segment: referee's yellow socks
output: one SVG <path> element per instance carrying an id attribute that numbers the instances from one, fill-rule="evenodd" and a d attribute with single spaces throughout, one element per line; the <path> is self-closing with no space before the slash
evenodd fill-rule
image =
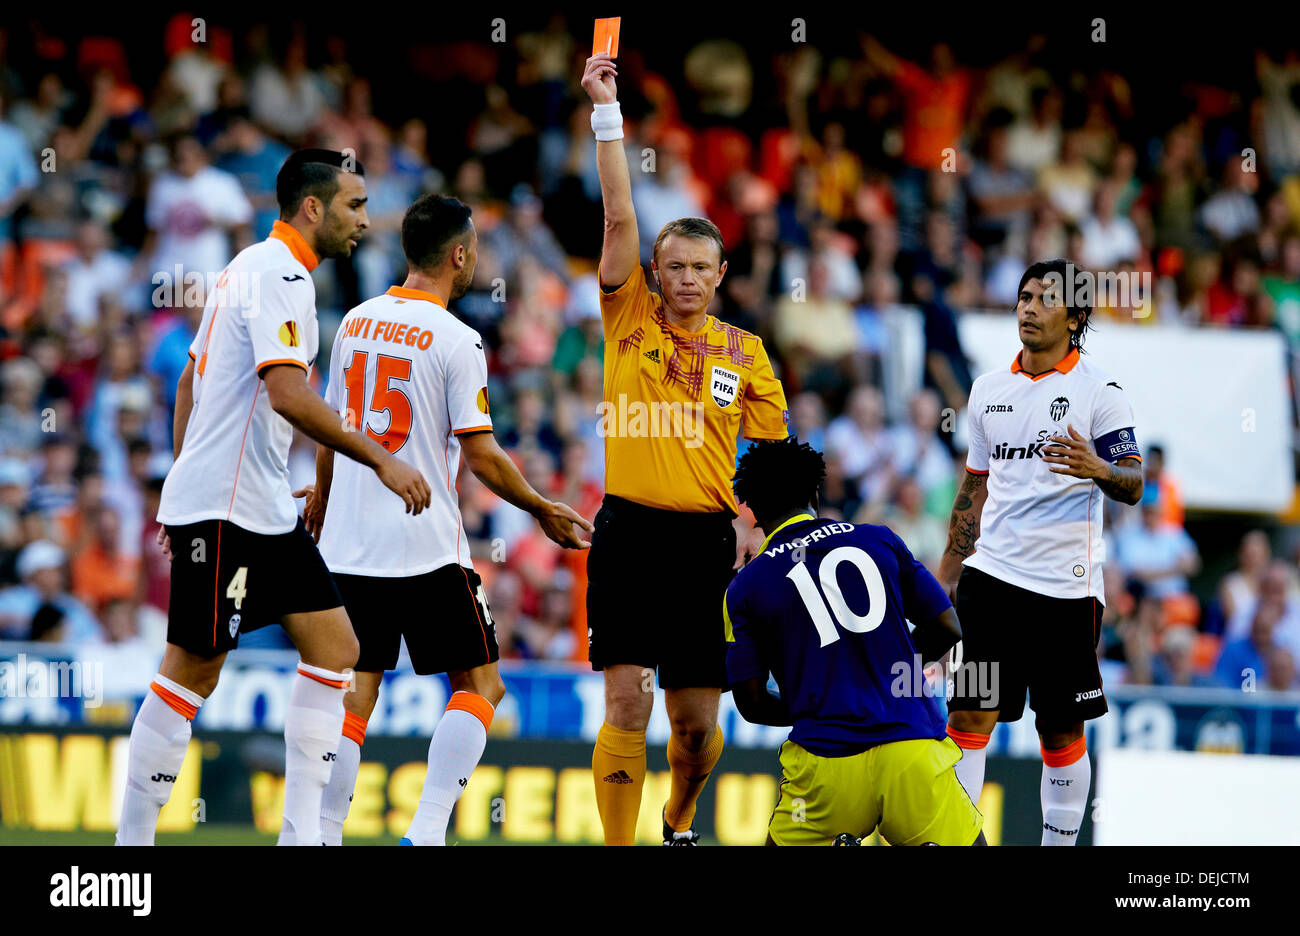
<path id="1" fill-rule="evenodd" d="M 603 828 L 606 845 L 634 845 L 639 809 L 646 771 L 645 731 L 625 731 L 606 723 L 602 724 L 596 740 L 592 762 L 597 805 Z"/>
<path id="2" fill-rule="evenodd" d="M 671 736 L 667 748 L 667 757 L 671 773 L 670 793 L 665 809 L 665 820 L 674 831 L 685 832 L 691 827 L 696 810 L 697 801 L 707 779 L 719 760 L 724 744 L 721 728 L 717 725 L 713 737 L 703 750 L 693 753 L 680 743 L 676 735 Z"/>

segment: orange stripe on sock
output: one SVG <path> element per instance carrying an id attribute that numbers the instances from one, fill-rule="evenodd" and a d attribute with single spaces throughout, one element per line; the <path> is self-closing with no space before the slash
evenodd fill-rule
<path id="1" fill-rule="evenodd" d="M 155 682 L 151 682 L 150 689 L 154 692 L 170 707 L 185 718 L 192 721 L 196 715 L 198 707 L 190 703 L 175 693 Z"/>
<path id="2" fill-rule="evenodd" d="M 457 710 L 466 711 L 479 719 L 486 730 L 490 727 L 494 714 L 494 708 L 487 700 L 478 694 L 466 691 L 456 691 L 451 697 L 446 707 L 446 711 Z"/>
<path id="3" fill-rule="evenodd" d="M 351 712 L 345 712 L 342 736 L 352 740 L 359 746 L 363 746 L 367 727 L 367 720 Z"/>
<path id="4" fill-rule="evenodd" d="M 948 735 L 960 748 L 971 750 L 980 750 L 986 747 L 990 740 L 991 735 L 972 732 L 959 731 L 950 727 L 946 729 Z"/>
<path id="5" fill-rule="evenodd" d="M 1084 737 L 1080 738 L 1061 749 L 1050 750 L 1044 747 L 1041 748 L 1042 757 L 1045 764 L 1050 767 L 1064 767 L 1075 763 L 1086 754 L 1086 746 Z"/>
<path id="6" fill-rule="evenodd" d="M 298 674 L 311 679 L 328 686 L 339 689 L 346 689 L 350 684 L 350 680 L 331 680 L 299 668 Z"/>

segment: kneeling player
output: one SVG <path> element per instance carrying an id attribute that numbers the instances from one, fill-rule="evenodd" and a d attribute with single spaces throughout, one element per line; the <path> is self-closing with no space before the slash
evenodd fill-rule
<path id="1" fill-rule="evenodd" d="M 826 470 L 822 456 L 807 444 L 789 439 L 757 443 L 740 459 L 733 486 L 738 501 L 749 504 L 761 529 L 772 531 L 761 551 L 732 581 L 723 603 L 729 649 L 726 668 L 738 710 L 750 723 L 794 726 L 780 753 L 783 775 L 780 796 L 769 826 L 768 845 L 831 844 L 845 833 L 857 839 L 878 829 L 892 845 L 983 845 L 982 819 L 952 769 L 963 754 L 945 734 L 944 720 L 933 698 L 912 695 L 914 667 L 940 658 L 961 638 L 957 618 L 942 588 L 889 528 L 816 518 L 817 492 Z M 767 692 L 768 673 L 775 675 L 780 696 Z M 905 620 L 918 623 L 911 634 Z"/>
<path id="2" fill-rule="evenodd" d="M 569 506 L 546 500 L 530 486 L 494 440 L 488 402 L 486 364 L 481 337 L 447 310 L 446 303 L 465 294 L 474 275 L 477 239 L 468 207 L 454 199 L 429 194 L 414 203 L 403 218 L 402 241 L 410 272 L 404 284 L 353 309 L 342 321 L 334 343 L 326 399 L 354 428 L 361 429 L 399 459 L 418 467 L 434 482 L 431 508 L 414 520 L 401 516 L 399 503 L 382 499 L 377 484 L 346 460 L 335 466 L 332 450 L 318 451 L 317 482 L 305 514 L 344 601 L 360 644 L 355 691 L 345 695 L 344 736 L 322 804 L 321 823 L 325 844 L 339 845 L 357 775 L 367 721 L 376 703 L 383 672 L 396 666 L 403 636 L 416 674 L 448 673 L 453 694 L 430 742 L 428 774 L 418 808 L 402 844 L 442 846 L 453 807 L 482 754 L 495 707 L 506 691 L 497 670 L 498 650 L 489 608 L 464 535 L 454 486 L 462 450 L 471 469 L 490 490 L 535 517 L 548 537 L 566 548 L 585 548 L 574 527 L 593 528 Z"/>

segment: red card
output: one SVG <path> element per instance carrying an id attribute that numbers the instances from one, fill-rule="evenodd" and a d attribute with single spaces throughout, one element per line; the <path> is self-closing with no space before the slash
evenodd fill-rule
<path id="1" fill-rule="evenodd" d="M 593 44 L 593 55 L 599 53 L 606 52 L 613 58 L 617 58 L 621 17 L 596 19 L 595 24 Z"/>

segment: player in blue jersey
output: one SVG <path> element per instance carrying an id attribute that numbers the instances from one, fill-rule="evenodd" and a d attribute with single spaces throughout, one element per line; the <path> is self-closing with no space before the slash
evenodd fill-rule
<path id="1" fill-rule="evenodd" d="M 771 531 L 761 550 L 731 582 L 724 599 L 728 679 L 740 714 L 752 723 L 793 727 L 779 754 L 783 770 L 779 799 L 769 826 L 768 845 L 831 844 L 845 833 L 857 840 L 878 829 L 894 845 L 983 845 L 982 819 L 952 769 L 963 754 L 945 734 L 945 722 L 933 697 L 916 690 L 922 679 L 917 670 L 943 657 L 962 636 L 957 617 L 942 587 L 888 527 L 818 519 L 817 493 L 825 473 L 823 457 L 808 445 L 791 438 L 754 444 L 740 460 L 733 484 L 737 499 L 749 505 L 760 528 Z M 776 678 L 779 696 L 767 691 L 769 673 Z"/>

